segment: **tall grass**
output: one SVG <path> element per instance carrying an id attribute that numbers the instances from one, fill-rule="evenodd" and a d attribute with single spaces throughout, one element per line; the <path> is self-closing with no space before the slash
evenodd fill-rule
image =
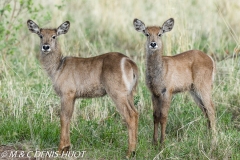
<path id="1" fill-rule="evenodd" d="M 100 1 L 91 0 L 69 1 L 62 0 L 45 2 L 41 0 L 36 0 L 33 5 L 43 4 L 37 15 L 26 12 L 19 17 L 22 21 L 23 26 L 16 36 L 19 42 L 15 47 L 19 49 L 11 55 L 1 49 L 0 61 L 0 144 L 14 145 L 20 143 L 27 149 L 56 150 L 59 140 L 59 119 L 60 101 L 52 89 L 51 83 L 38 61 L 39 47 L 39 38 L 29 32 L 26 26 L 27 19 L 32 19 L 42 27 L 56 27 L 66 20 L 71 22 L 70 31 L 65 35 L 59 37 L 64 55 L 71 56 L 89 57 L 112 51 L 121 52 L 131 57 L 138 65 L 140 72 L 140 80 L 137 94 L 135 98 L 135 105 L 140 113 L 138 142 L 136 159 L 240 159 L 240 138 L 239 134 L 240 126 L 240 99 L 240 58 L 235 58 L 239 52 L 239 41 L 240 29 L 238 21 L 240 4 L 238 0 L 228 1 L 223 0 L 215 1 L 204 0 L 200 1 L 175 0 L 163 1 L 148 1 L 144 0 L 134 1 L 123 0 L 119 1 L 104 0 Z M 190 96 L 184 93 L 173 96 L 169 117 L 165 147 L 156 149 L 151 144 L 153 131 L 151 98 L 144 81 L 145 71 L 145 56 L 144 49 L 145 37 L 134 30 L 132 22 L 135 17 L 142 20 L 148 25 L 157 25 L 161 26 L 164 21 L 172 16 L 175 20 L 175 25 L 172 31 L 163 36 L 165 55 L 173 55 L 189 49 L 199 49 L 214 57 L 217 62 L 217 74 L 215 79 L 213 97 L 217 113 L 217 148 L 211 147 L 211 137 L 206 126 L 206 121 L 199 108 L 195 105 Z M 86 150 L 85 159 L 123 159 L 127 146 L 127 135 L 126 128 L 113 103 L 108 97 L 97 99 L 81 99 L 76 102 L 71 127 L 72 150 Z"/>

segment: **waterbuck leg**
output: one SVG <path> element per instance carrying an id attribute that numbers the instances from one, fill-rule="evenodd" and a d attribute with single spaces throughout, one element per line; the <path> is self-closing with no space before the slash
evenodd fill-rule
<path id="1" fill-rule="evenodd" d="M 69 150 L 70 146 L 70 123 L 74 107 L 75 97 L 74 99 L 74 94 L 66 94 L 68 95 L 63 95 L 61 98 L 61 112 L 60 116 L 61 126 L 61 132 L 59 148 L 59 154 L 61 154 L 63 152 L 67 152 Z"/>
<path id="2" fill-rule="evenodd" d="M 137 139 L 138 120 L 138 113 L 134 106 L 133 101 L 133 97 L 128 95 L 124 96 L 116 97 L 110 95 L 116 105 L 118 111 L 124 120 L 127 124 L 128 132 L 128 147 L 127 156 L 125 157 L 130 158 L 132 154 L 133 155 L 135 154 Z M 119 93 L 118 95 L 120 95 Z"/>
<path id="3" fill-rule="evenodd" d="M 167 122 L 168 114 L 168 113 L 170 106 L 171 97 L 170 99 L 166 99 L 162 100 L 162 105 L 160 109 L 160 117 L 161 133 L 161 137 L 160 142 L 162 145 L 165 139 L 166 131 Z"/>
<path id="4" fill-rule="evenodd" d="M 132 129 L 128 129 L 129 133 L 129 135 L 132 135 L 132 140 L 129 139 L 129 147 L 130 145 L 127 156 L 132 156 L 130 155 L 131 153 L 134 158 L 135 154 L 137 140 L 138 128 L 138 116 L 139 116 L 137 111 L 134 105 L 134 98 L 132 92 L 129 96 L 128 94 L 128 109 L 130 106 L 132 111 L 133 110 L 131 114 L 130 123 L 131 127 L 130 128 Z M 130 146 L 131 145 L 133 146 Z"/>
<path id="5" fill-rule="evenodd" d="M 157 145 L 158 143 L 158 128 L 160 121 L 160 108 L 159 108 L 161 103 L 158 101 L 160 101 L 159 97 L 157 97 L 153 95 L 152 95 L 153 111 L 153 119 L 154 125 L 153 140 L 153 145 Z"/>
<path id="6" fill-rule="evenodd" d="M 211 99 L 211 94 L 205 93 L 207 92 L 203 93 L 204 92 L 194 90 L 190 92 L 194 99 L 196 103 L 202 111 L 206 118 L 207 118 L 208 122 L 208 126 L 211 130 L 212 128 L 213 134 L 215 131 L 215 109 L 213 103 Z"/>

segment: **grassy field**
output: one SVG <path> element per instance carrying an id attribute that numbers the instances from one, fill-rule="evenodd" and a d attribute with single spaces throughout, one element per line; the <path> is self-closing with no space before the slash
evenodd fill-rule
<path id="1" fill-rule="evenodd" d="M 140 72 L 138 91 L 135 97 L 135 105 L 140 114 L 139 123 L 139 129 L 136 159 L 213 159 L 218 160 L 223 159 L 240 160 L 240 61 L 239 54 L 240 48 L 239 41 L 240 29 L 239 25 L 240 7 L 240 2 L 236 0 L 229 1 L 225 0 L 212 1 L 208 0 L 199 1 L 195 0 L 191 1 L 186 0 L 150 1 L 143 0 L 135 1 L 124 0 L 120 1 L 103 0 L 99 1 L 93 0 L 59 0 L 46 2 L 42 0 L 31 1 L 3 0 L 0 4 L 0 131 L 0 146 L 13 146 L 17 151 L 19 147 L 25 151 L 56 151 L 59 142 L 60 128 L 59 114 L 60 108 L 60 99 L 56 96 L 50 81 L 38 60 L 39 50 L 39 38 L 28 31 L 26 21 L 31 18 L 42 27 L 57 27 L 63 22 L 68 20 L 72 23 L 69 32 L 65 35 L 59 37 L 64 55 L 89 57 L 112 51 L 121 52 L 131 57 L 138 65 Z M 211 136 L 207 128 L 206 120 L 200 110 L 187 93 L 174 95 L 172 102 L 169 116 L 165 146 L 161 148 L 155 148 L 151 145 L 153 130 L 152 107 L 150 94 L 145 85 L 145 57 L 144 48 L 145 36 L 136 32 L 132 24 L 133 18 L 138 18 L 144 21 L 146 25 L 160 25 L 171 17 L 175 18 L 175 25 L 172 31 L 164 35 L 163 39 L 165 46 L 165 55 L 173 55 L 191 49 L 197 49 L 202 50 L 213 57 L 217 64 L 217 72 L 214 84 L 213 98 L 216 109 L 217 125 L 217 144 L 215 148 L 211 144 Z M 86 151 L 82 159 L 124 159 L 127 148 L 127 129 L 109 97 L 94 99 L 79 99 L 76 103 L 71 125 L 71 151 Z"/>

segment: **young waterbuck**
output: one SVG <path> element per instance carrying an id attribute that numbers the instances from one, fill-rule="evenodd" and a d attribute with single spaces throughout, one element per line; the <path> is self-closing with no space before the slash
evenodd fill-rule
<path id="1" fill-rule="evenodd" d="M 214 106 L 212 102 L 211 95 L 213 80 L 214 80 L 215 66 L 213 59 L 204 53 L 198 50 L 192 50 L 181 53 L 174 56 L 163 56 L 163 44 L 161 38 L 164 33 L 171 31 L 174 25 L 174 19 L 170 18 L 161 26 L 163 27 L 155 26 L 145 27 L 145 25 L 142 21 L 138 19 L 134 19 L 133 24 L 136 30 L 145 34 L 147 39 L 145 47 L 146 49 L 146 83 L 152 95 L 153 111 L 154 125 L 153 144 L 158 144 L 157 140 L 158 136 L 158 126 L 160 122 L 161 128 L 161 136 L 160 143 L 163 143 L 165 136 L 165 132 L 167 123 L 168 113 L 170 106 L 172 95 L 176 93 L 185 91 L 189 91 L 193 97 L 196 103 L 201 109 L 208 120 L 209 127 L 215 131 L 215 111 Z"/>
<path id="2" fill-rule="evenodd" d="M 68 57 L 63 57 L 60 46 L 57 40 L 58 36 L 62 34 L 66 34 L 68 31 L 71 23 L 67 21 L 62 24 L 56 29 L 47 29 L 39 28 L 37 24 L 31 20 L 27 20 L 28 29 L 32 32 L 37 34 L 40 38 L 40 60 L 47 73 L 51 79 L 55 90 L 61 99 L 61 112 L 60 116 L 61 126 L 61 134 L 59 148 L 59 153 L 68 151 L 70 147 L 70 122 L 74 107 L 74 103 L 77 98 L 84 98 L 101 97 L 107 94 L 109 95 L 117 107 L 117 109 L 127 124 L 129 140 L 128 141 L 128 150 L 127 157 L 135 153 L 137 139 L 138 119 L 138 113 L 134 106 L 133 95 L 136 89 L 138 78 L 138 69 L 135 63 L 126 56 L 120 53 L 113 52 L 90 58 Z"/>

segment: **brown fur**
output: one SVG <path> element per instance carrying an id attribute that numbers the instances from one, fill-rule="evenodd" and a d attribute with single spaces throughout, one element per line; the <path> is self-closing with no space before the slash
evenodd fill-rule
<path id="1" fill-rule="evenodd" d="M 63 23 L 58 29 L 38 29 L 38 26 L 33 21 L 29 20 L 28 23 L 29 30 L 37 34 L 42 37 L 40 45 L 42 49 L 44 45 L 50 45 L 51 51 L 47 52 L 41 50 L 40 59 L 43 66 L 53 82 L 54 89 L 61 99 L 61 113 L 60 117 L 61 125 L 61 135 L 59 147 L 59 152 L 68 151 L 70 146 L 70 122 L 74 107 L 74 103 L 77 98 L 84 98 L 101 97 L 107 94 L 110 96 L 116 105 L 119 112 L 127 123 L 129 139 L 128 145 L 129 147 L 127 155 L 129 157 L 132 152 L 135 152 L 137 139 L 138 119 L 138 113 L 134 106 L 133 99 L 133 93 L 136 89 L 138 78 L 138 69 L 135 63 L 126 56 L 120 53 L 113 52 L 90 58 L 68 57 L 63 57 L 56 37 L 54 40 L 53 36 L 59 36 L 58 33 L 63 34 L 67 32 L 71 23 L 67 22 Z M 127 87 L 126 83 L 123 79 L 123 74 L 121 67 L 123 68 L 126 79 L 130 87 Z M 122 61 L 124 58 L 124 64 Z"/>
<path id="2" fill-rule="evenodd" d="M 137 19 L 135 19 L 133 23 L 134 23 L 135 29 L 142 32 L 147 36 L 146 49 L 146 83 L 148 87 L 152 94 L 154 124 L 153 144 L 157 144 L 158 132 L 158 128 L 159 122 L 161 125 L 161 137 L 160 142 L 162 143 L 165 138 L 165 133 L 167 122 L 168 113 L 170 106 L 172 95 L 175 93 L 186 91 L 189 91 L 193 97 L 196 103 L 201 109 L 206 117 L 207 117 L 209 122 L 209 126 L 215 131 L 215 111 L 214 106 L 211 99 L 211 95 L 213 80 L 215 69 L 215 65 L 213 61 L 209 56 L 202 52 L 197 50 L 192 50 L 181 53 L 174 56 L 163 56 L 163 44 L 161 38 L 162 34 L 172 29 L 174 23 L 173 19 L 170 19 L 163 24 L 163 27 L 145 27 L 144 23 Z M 152 43 L 156 43 L 157 47 L 153 49 L 151 47 Z M 162 30 L 167 29 L 164 31 Z"/>

